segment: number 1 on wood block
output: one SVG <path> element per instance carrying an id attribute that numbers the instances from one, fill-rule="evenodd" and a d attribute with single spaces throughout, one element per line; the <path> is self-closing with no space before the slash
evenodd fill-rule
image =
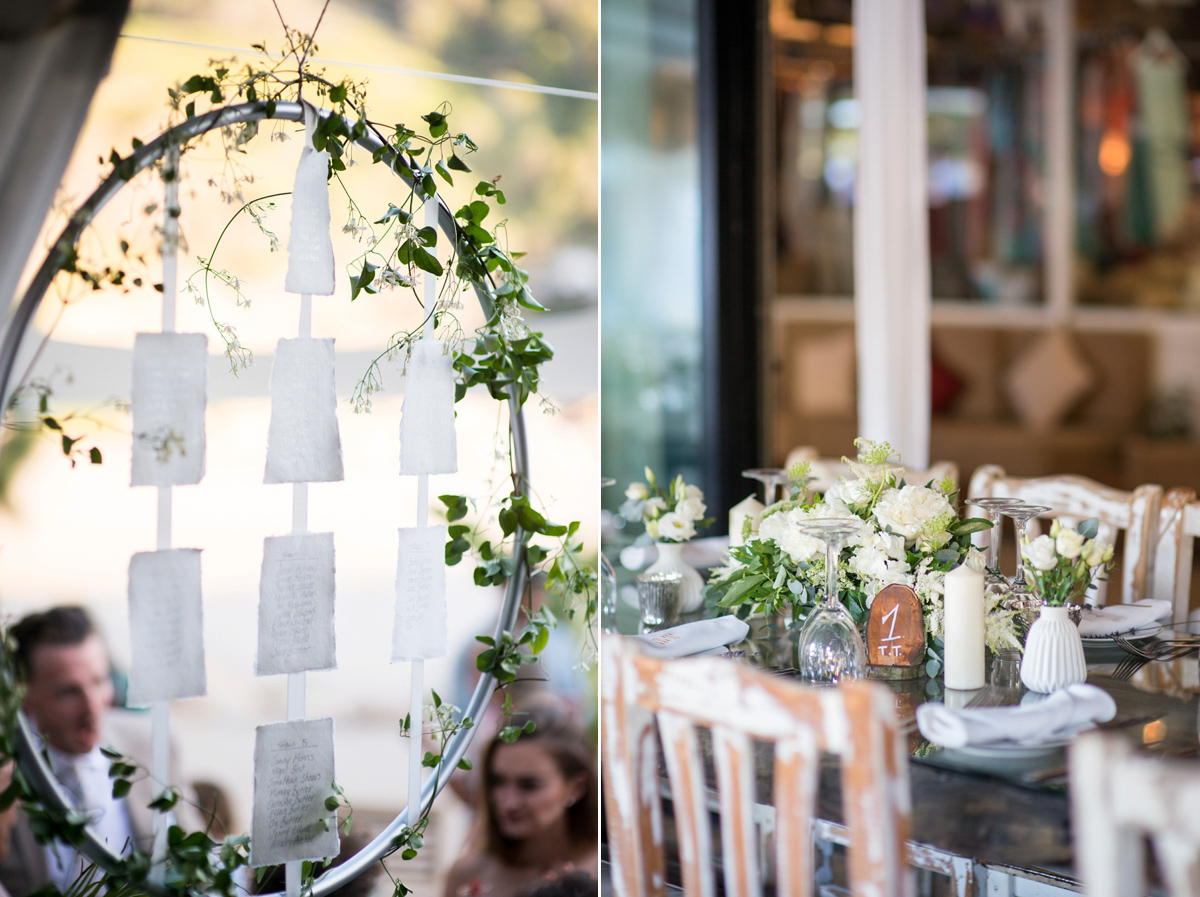
<path id="1" fill-rule="evenodd" d="M 872 605 L 868 620 L 867 635 L 867 647 L 868 663 L 877 666 L 914 666 L 920 662 L 925 649 L 925 636 L 923 615 L 918 597 L 912 588 L 894 583 L 879 591 Z"/>

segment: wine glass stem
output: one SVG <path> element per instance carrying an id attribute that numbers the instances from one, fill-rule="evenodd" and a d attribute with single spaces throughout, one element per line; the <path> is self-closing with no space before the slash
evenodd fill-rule
<path id="1" fill-rule="evenodd" d="M 999 515 L 997 511 L 993 509 L 986 509 L 987 519 L 992 523 L 992 528 L 989 533 L 988 551 L 986 565 L 991 570 L 997 570 L 999 565 Z"/>
<path id="2" fill-rule="evenodd" d="M 1024 557 L 1022 549 L 1022 545 L 1025 535 L 1026 527 L 1030 518 L 1027 517 L 1023 518 L 1014 518 L 1014 523 L 1017 554 L 1017 563 L 1016 576 L 1014 580 L 1014 585 L 1024 588 L 1026 583 Z"/>
<path id="3" fill-rule="evenodd" d="M 837 601 L 837 581 L 836 552 L 832 541 L 825 542 L 826 556 L 825 572 L 826 580 L 826 605 L 835 605 Z"/>

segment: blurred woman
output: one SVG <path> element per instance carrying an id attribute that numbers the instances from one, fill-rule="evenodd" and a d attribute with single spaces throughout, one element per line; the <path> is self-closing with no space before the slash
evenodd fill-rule
<path id="1" fill-rule="evenodd" d="M 453 865 L 448 875 L 445 896 L 484 895 L 491 897 L 511 897 L 525 886 L 578 870 L 598 879 L 597 781 L 594 746 L 572 713 L 561 706 L 542 701 L 517 713 L 513 723 L 521 727 L 531 720 L 535 728 L 509 744 L 496 737 L 485 750 L 482 767 L 483 777 L 477 823 L 480 831 L 472 849 Z"/>

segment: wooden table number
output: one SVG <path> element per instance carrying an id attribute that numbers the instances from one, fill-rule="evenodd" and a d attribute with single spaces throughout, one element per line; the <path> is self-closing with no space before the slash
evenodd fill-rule
<path id="1" fill-rule="evenodd" d="M 870 611 L 867 629 L 867 659 L 871 669 L 871 675 L 883 678 L 905 678 L 918 675 L 925 647 L 925 628 L 920 602 L 914 590 L 907 586 L 894 584 L 886 587 L 877 594 Z"/>

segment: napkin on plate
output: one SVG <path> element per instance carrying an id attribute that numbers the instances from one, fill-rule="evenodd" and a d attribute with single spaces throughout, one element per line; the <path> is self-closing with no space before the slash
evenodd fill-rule
<path id="1" fill-rule="evenodd" d="M 1116 711 L 1115 701 L 1107 692 L 1093 685 L 1077 683 L 1053 693 L 1044 700 L 1028 705 L 965 709 L 951 709 L 940 703 L 927 703 L 917 707 L 917 721 L 921 734 L 930 741 L 948 748 L 1003 742 L 1034 745 L 1070 736 L 1097 723 L 1112 719 Z"/>
<path id="2" fill-rule="evenodd" d="M 725 646 L 744 640 L 749 631 L 749 625 L 731 614 L 717 618 L 696 621 L 642 635 L 632 637 L 641 643 L 642 652 L 649 656 L 666 659 L 708 653 L 716 653 Z"/>
<path id="3" fill-rule="evenodd" d="M 1086 638 L 1102 638 L 1130 632 L 1168 616 L 1172 609 L 1171 602 L 1164 600 L 1144 599 L 1135 603 L 1110 605 L 1100 608 L 1084 608 L 1078 628 L 1080 636 Z"/>

